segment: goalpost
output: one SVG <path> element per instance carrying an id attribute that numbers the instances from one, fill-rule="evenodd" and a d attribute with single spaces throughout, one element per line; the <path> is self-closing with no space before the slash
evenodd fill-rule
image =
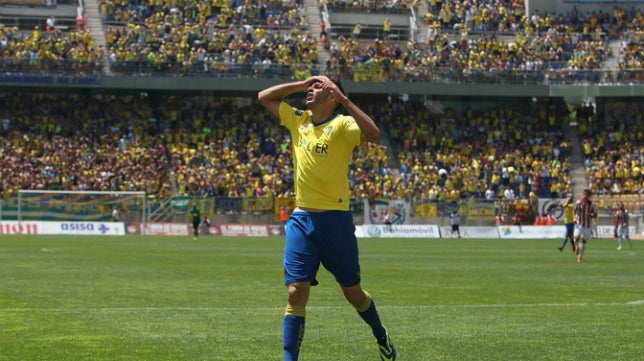
<path id="1" fill-rule="evenodd" d="M 134 223 L 143 225 L 147 221 L 148 211 L 146 193 L 141 191 L 66 191 L 44 190 L 18 190 L 17 218 L 19 222 L 27 221 L 100 222 L 107 222 L 112 220 L 112 211 L 116 208 L 119 213 L 119 221 L 128 224 Z"/>

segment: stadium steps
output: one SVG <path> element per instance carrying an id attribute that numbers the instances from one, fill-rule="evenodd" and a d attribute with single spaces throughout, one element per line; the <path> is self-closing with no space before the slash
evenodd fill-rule
<path id="1" fill-rule="evenodd" d="M 418 28 L 416 36 L 416 43 L 427 44 L 427 33 L 429 25 L 424 19 L 428 11 L 427 1 L 421 1 L 418 6 L 418 10 L 416 14 L 416 23 Z"/>
<path id="2" fill-rule="evenodd" d="M 84 0 L 85 20 L 85 25 L 89 30 L 94 42 L 96 48 L 102 47 L 102 48 L 107 50 L 106 41 L 105 33 L 99 12 L 99 4 L 97 0 Z M 106 50 L 105 57 L 102 59 L 103 71 L 109 75 L 109 64 L 107 51 Z"/>
<path id="3" fill-rule="evenodd" d="M 582 190 L 588 187 L 588 183 L 584 163 L 581 140 L 579 136 L 578 127 L 575 125 L 568 125 L 565 131 L 568 136 L 572 146 L 572 151 L 570 157 L 570 176 L 572 184 L 573 193 L 576 198 L 580 198 Z"/>
<path id="4" fill-rule="evenodd" d="M 304 3 L 309 24 L 310 35 L 318 40 L 317 48 L 318 54 L 318 64 L 322 65 L 326 64 L 327 60 L 330 58 L 330 54 L 328 50 L 324 49 L 320 41 L 319 35 L 321 30 L 321 14 L 318 2 L 317 0 L 305 0 Z"/>
<path id="5" fill-rule="evenodd" d="M 605 61 L 602 64 L 602 69 L 606 70 L 610 70 L 614 71 L 617 70 L 619 61 L 621 60 L 621 48 L 622 40 L 617 39 L 615 40 L 610 40 L 608 44 L 608 48 L 611 49 L 613 56 L 611 57 L 606 57 Z"/>

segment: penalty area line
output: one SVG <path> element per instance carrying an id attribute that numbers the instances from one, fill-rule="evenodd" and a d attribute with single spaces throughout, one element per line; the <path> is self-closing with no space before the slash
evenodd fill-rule
<path id="1" fill-rule="evenodd" d="M 100 312 L 134 312 L 157 311 L 186 311 L 190 312 L 199 311 L 218 311 L 222 312 L 235 311 L 253 311 L 257 312 L 274 311 L 282 311 L 285 307 L 250 307 L 246 308 L 242 307 L 90 307 L 68 308 L 0 308 L 0 312 L 5 313 L 32 312 L 65 313 Z M 460 305 L 379 305 L 378 308 L 383 309 L 442 309 L 505 308 L 555 307 L 597 307 L 633 305 L 644 305 L 644 300 L 637 300 L 628 302 L 606 302 L 592 303 L 588 302 L 576 303 L 545 303 L 523 304 L 482 304 Z M 307 309 L 317 309 L 321 310 L 328 309 L 342 309 L 348 306 L 343 305 L 341 306 L 308 306 Z"/>

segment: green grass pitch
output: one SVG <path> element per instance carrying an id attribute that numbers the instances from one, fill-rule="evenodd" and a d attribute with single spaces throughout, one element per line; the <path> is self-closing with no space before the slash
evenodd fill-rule
<path id="1" fill-rule="evenodd" d="M 85 360 L 180 361 L 184 360 L 281 361 L 281 324 L 285 299 L 281 261 L 283 242 L 282 238 L 208 238 L 136 236 L 114 237 L 4 236 L 0 237 L 0 361 L 68 361 Z M 584 262 L 579 265 L 570 249 L 558 252 L 559 240 L 360 239 L 363 285 L 372 295 L 398 349 L 399 361 L 442 361 L 489 360 L 493 361 L 642 360 L 644 353 L 644 244 L 635 240 L 635 250 L 616 251 L 613 239 L 591 239 Z M 321 284 L 313 289 L 307 313 L 307 328 L 300 361 L 378 361 L 377 348 L 368 328 L 342 296 L 334 280 L 323 268 L 319 275 Z"/>

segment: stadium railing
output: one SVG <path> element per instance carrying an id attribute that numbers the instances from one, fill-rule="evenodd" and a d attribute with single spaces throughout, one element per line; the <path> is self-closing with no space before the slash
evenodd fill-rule
<path id="1" fill-rule="evenodd" d="M 438 68 L 424 67 L 416 67 L 413 72 L 394 70 L 390 68 L 364 64 L 353 67 L 303 64 L 288 65 L 242 64 L 213 62 L 209 64 L 197 63 L 188 67 L 176 62 L 166 62 L 152 63 L 144 61 L 120 62 L 111 65 L 109 75 L 100 62 L 86 62 L 80 61 L 27 59 L 14 57 L 0 58 L 0 75 L 34 75 L 73 74 L 77 76 L 109 77 L 113 75 L 143 76 L 186 77 L 240 78 L 286 79 L 319 74 L 329 74 L 344 80 L 381 82 L 417 82 L 471 84 L 566 84 L 570 85 L 583 84 L 609 84 L 640 83 L 644 81 L 644 69 L 615 71 L 609 70 L 571 70 L 563 68 L 530 71 L 522 70 L 479 70 L 442 67 Z M 357 75 L 365 71 L 379 75 L 362 79 Z"/>
<path id="2" fill-rule="evenodd" d="M 12 74 L 15 75 L 45 75 L 58 74 L 91 75 L 96 76 L 102 69 L 101 61 L 92 62 L 88 61 L 68 60 L 51 59 L 45 60 L 18 58 L 20 57 L 6 57 L 0 59 L 0 75 Z"/>
<path id="3" fill-rule="evenodd" d="M 196 202 L 204 214 L 216 223 L 235 223 L 241 220 L 245 223 L 258 224 L 278 224 L 279 207 L 284 206 L 292 208 L 293 200 L 286 197 L 270 197 L 266 198 L 248 197 L 206 197 L 202 196 L 186 197 L 186 201 L 180 204 L 174 201 L 176 197 L 153 197 L 148 195 L 144 198 L 147 205 L 142 208 L 135 203 L 129 203 L 123 214 L 125 223 L 138 222 L 188 222 L 186 204 Z M 563 212 L 557 205 L 559 199 L 541 199 L 538 204 L 531 205 L 524 199 L 515 200 L 470 198 L 453 201 L 440 200 L 432 201 L 411 201 L 409 205 L 406 224 L 430 224 L 447 225 L 450 213 L 457 211 L 461 218 L 461 226 L 494 226 L 496 214 L 504 215 L 505 224 L 509 224 L 511 217 L 517 213 L 525 224 L 533 224 L 535 213 L 543 211 L 545 207 L 559 220 L 557 224 L 561 225 Z M 80 219 L 102 221 L 109 220 L 112 207 L 105 208 L 105 204 L 112 204 L 116 201 L 100 199 L 93 201 L 86 197 L 80 202 L 56 202 L 56 213 L 45 202 L 32 202 L 21 210 L 19 196 L 0 197 L 0 221 L 14 221 L 19 219 L 68 221 Z M 643 198 L 638 195 L 615 195 L 602 197 L 597 200 L 599 207 L 599 220 L 601 225 L 611 225 L 614 207 L 618 204 L 625 203 L 633 219 L 632 225 L 639 231 L 641 229 Z M 370 215 L 374 209 L 367 208 L 367 200 L 355 198 L 351 200 L 351 211 L 357 224 L 370 223 L 365 217 L 365 208 Z M 171 204 L 172 211 L 167 213 L 162 204 Z M 156 212 L 165 212 L 163 217 L 157 217 Z M 397 200 L 378 199 L 387 202 Z"/>

